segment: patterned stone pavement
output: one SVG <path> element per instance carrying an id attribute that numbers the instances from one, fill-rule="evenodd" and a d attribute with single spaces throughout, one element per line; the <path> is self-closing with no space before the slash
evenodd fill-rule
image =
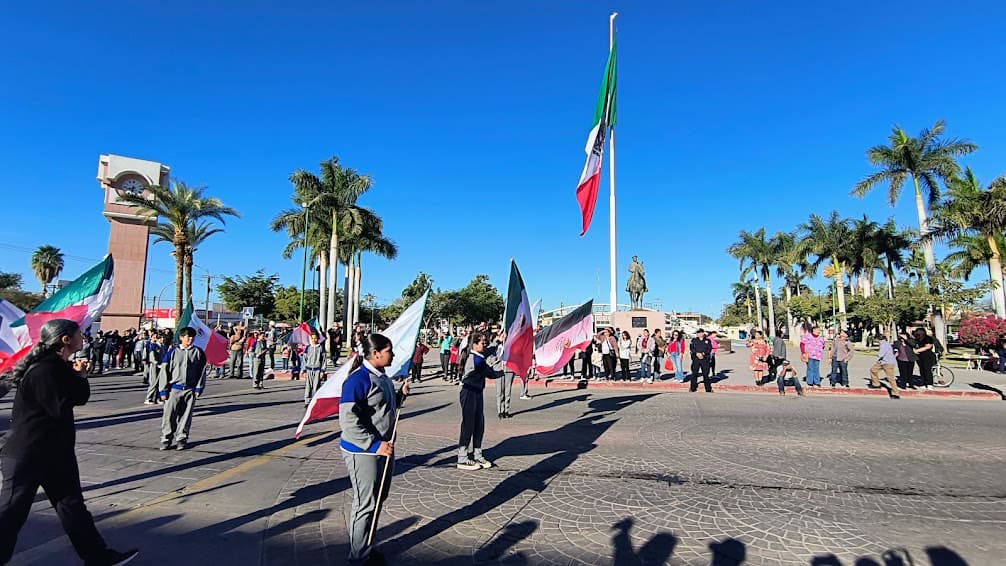
<path id="1" fill-rule="evenodd" d="M 1006 499 L 1004 407 L 1000 402 L 930 399 L 839 398 L 603 390 L 536 390 L 532 401 L 515 400 L 510 421 L 489 417 L 485 451 L 497 467 L 466 473 L 453 468 L 457 430 L 456 388 L 432 377 L 416 388 L 402 419 L 395 478 L 376 537 L 393 564 L 652 564 L 979 565 L 1006 564 Z M 137 545 L 144 550 L 137 564 L 343 564 L 346 551 L 345 519 L 351 498 L 334 421 L 310 425 L 300 442 L 291 437 L 302 410 L 299 383 L 270 382 L 264 392 L 252 392 L 248 381 L 211 381 L 208 395 L 199 401 L 191 451 L 157 452 L 158 410 L 138 404 L 143 394 L 134 377 L 101 377 L 95 381 L 92 403 L 78 411 L 78 452 L 88 503 L 107 539 L 116 546 Z M 74 564 L 78 562 L 41 495 L 21 538 L 13 564 Z M 487 413 L 494 413 L 494 389 L 486 392 Z M 7 416 L 11 399 L 2 400 L 0 415 Z"/>

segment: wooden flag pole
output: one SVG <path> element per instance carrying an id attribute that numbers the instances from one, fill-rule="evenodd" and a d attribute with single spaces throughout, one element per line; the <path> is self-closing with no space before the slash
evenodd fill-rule
<path id="1" fill-rule="evenodd" d="M 368 549 L 372 544 L 373 539 L 378 521 L 380 511 L 382 507 L 382 498 L 385 484 L 391 460 L 394 456 L 393 452 L 392 455 L 387 457 L 385 463 L 380 482 L 377 497 L 375 501 L 375 510 L 367 540 L 367 545 Z M 404 405 L 405 398 L 403 396 L 402 404 L 398 408 L 392 430 L 391 443 L 394 444 L 397 434 L 397 428 L 401 414 L 401 410 Z"/>

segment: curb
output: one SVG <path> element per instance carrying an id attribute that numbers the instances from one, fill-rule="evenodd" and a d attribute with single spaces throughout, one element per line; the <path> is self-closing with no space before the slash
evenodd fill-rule
<path id="1" fill-rule="evenodd" d="M 643 390 L 669 392 L 690 392 L 688 383 L 679 383 L 667 380 L 650 384 L 639 382 L 607 381 L 591 381 L 585 382 L 568 380 L 546 379 L 536 379 L 529 382 L 529 389 L 602 389 L 625 390 Z M 911 390 L 901 390 L 901 398 L 942 399 L 1003 400 L 999 394 L 989 391 L 949 390 L 933 390 L 929 391 Z M 858 396 L 889 397 L 888 389 L 848 388 L 811 388 L 804 386 L 805 396 Z M 762 386 L 750 385 L 726 384 L 713 384 L 714 391 L 719 392 L 773 395 L 778 395 L 778 390 L 773 382 Z M 272 373 L 274 379 L 282 381 L 291 379 L 290 372 L 276 371 Z M 447 385 L 437 377 L 424 376 L 424 382 L 434 382 Z M 787 393 L 795 396 L 795 390 L 787 386 Z M 495 388 L 495 381 L 488 385 Z"/>

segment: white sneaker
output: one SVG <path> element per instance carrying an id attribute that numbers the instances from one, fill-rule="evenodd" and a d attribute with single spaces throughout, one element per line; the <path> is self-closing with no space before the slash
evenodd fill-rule
<path id="1" fill-rule="evenodd" d="M 474 459 L 474 463 L 480 467 L 484 469 L 491 468 L 494 464 L 490 461 L 489 461 L 482 456 L 479 456 Z"/>
<path id="2" fill-rule="evenodd" d="M 470 459 L 465 459 L 467 460 L 457 462 L 457 468 L 459 469 L 471 471 L 480 469 L 482 467 L 478 463 Z"/>
<path id="3" fill-rule="evenodd" d="M 531 399 L 531 396 L 527 395 L 522 395 L 521 394 L 520 399 L 524 400 L 528 400 Z"/>

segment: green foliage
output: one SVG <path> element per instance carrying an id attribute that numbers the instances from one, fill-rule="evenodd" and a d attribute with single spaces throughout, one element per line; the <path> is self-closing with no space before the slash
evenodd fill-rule
<path id="1" fill-rule="evenodd" d="M 0 290 L 13 289 L 20 289 L 22 278 L 20 274 L 14 273 L 0 272 Z"/>
<path id="2" fill-rule="evenodd" d="M 22 279 L 19 274 L 13 273 L 0 272 L 0 298 L 8 301 L 24 311 L 29 311 L 35 307 L 43 300 L 43 296 L 38 293 L 27 292 L 21 289 L 21 283 Z"/>
<path id="3" fill-rule="evenodd" d="M 728 303 L 724 307 L 717 321 L 720 326 L 746 326 L 750 324 L 751 320 L 747 313 L 747 307 L 745 306 L 732 303 Z"/>
<path id="4" fill-rule="evenodd" d="M 433 282 L 433 278 L 423 272 L 420 272 L 412 282 L 404 288 L 400 298 L 396 299 L 393 303 L 382 308 L 380 315 L 387 320 L 391 321 L 398 317 L 404 310 L 422 296 L 425 291 L 432 288 Z M 425 316 L 432 320 L 436 319 L 432 316 L 434 299 L 432 297 L 438 293 L 431 293 L 431 297 L 428 301 Z"/>
<path id="5" fill-rule="evenodd" d="M 490 283 L 488 275 L 481 274 L 476 276 L 469 284 L 458 292 L 462 303 L 461 315 L 465 323 L 473 324 L 481 322 L 494 322 L 502 317 L 504 309 L 504 300 L 500 292 Z"/>
<path id="6" fill-rule="evenodd" d="M 794 319 L 799 321 L 810 320 L 820 321 L 831 316 L 831 301 L 830 297 L 823 298 L 815 294 L 805 294 L 798 296 L 793 296 L 786 304 Z"/>
<path id="7" fill-rule="evenodd" d="M 43 245 L 36 249 L 31 256 L 30 263 L 31 268 L 41 285 L 43 298 L 46 293 L 45 286 L 58 276 L 64 266 L 64 260 L 63 255 L 59 248 L 49 245 Z"/>
<path id="8" fill-rule="evenodd" d="M 274 295 L 274 309 L 272 314 L 272 318 L 277 321 L 293 324 L 299 321 L 301 295 L 299 287 L 290 285 L 285 287 L 281 286 L 275 288 Z M 309 289 L 305 291 L 305 312 L 310 313 L 313 309 L 317 309 L 319 304 L 319 293 L 317 290 Z"/>
<path id="9" fill-rule="evenodd" d="M 279 278 L 277 274 L 267 275 L 260 269 L 252 277 L 244 277 L 240 276 L 230 277 L 225 276 L 222 283 L 218 285 L 217 290 L 226 307 L 232 311 L 237 311 L 246 306 L 255 307 L 255 315 L 261 315 L 268 318 L 273 315 L 275 307 L 275 292 Z"/>

